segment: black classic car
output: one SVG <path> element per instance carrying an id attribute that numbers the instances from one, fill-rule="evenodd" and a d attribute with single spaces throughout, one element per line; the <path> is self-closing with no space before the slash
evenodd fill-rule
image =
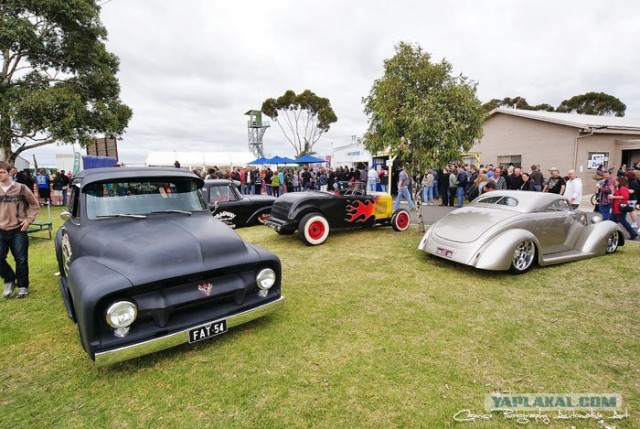
<path id="1" fill-rule="evenodd" d="M 68 315 L 77 325 L 83 347 L 99 367 L 166 349 L 184 343 L 193 343 L 225 332 L 230 328 L 262 316 L 280 307 L 284 299 L 281 295 L 281 263 L 276 255 L 256 246 L 243 242 L 237 233 L 212 216 L 202 197 L 203 180 L 191 173 L 175 169 L 129 168 L 102 168 L 82 171 L 73 181 L 68 212 L 61 213 L 65 223 L 56 234 L 55 245 L 60 274 L 60 289 Z"/>
<path id="2" fill-rule="evenodd" d="M 237 182 L 231 180 L 219 179 L 206 180 L 202 189 L 202 193 L 214 216 L 234 228 L 264 224 L 270 213 L 271 207 L 276 197 L 264 195 L 242 195 L 237 186 Z"/>
<path id="3" fill-rule="evenodd" d="M 389 193 L 376 193 L 366 194 L 363 190 L 344 188 L 335 192 L 312 191 L 287 193 L 279 197 L 273 205 L 270 217 L 266 220 L 266 225 L 282 235 L 292 234 L 298 229 L 300 238 L 308 245 L 318 245 L 325 242 L 331 229 L 344 229 L 366 227 L 377 225 L 390 225 L 397 231 L 404 231 L 410 226 L 410 215 L 406 209 L 393 210 L 393 203 Z"/>

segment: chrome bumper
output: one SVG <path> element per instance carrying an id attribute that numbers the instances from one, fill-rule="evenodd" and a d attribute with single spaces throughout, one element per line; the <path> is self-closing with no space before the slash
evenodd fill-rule
<path id="1" fill-rule="evenodd" d="M 187 329 L 159 338 L 154 339 L 124 347 L 95 354 L 95 363 L 96 367 L 102 367 L 143 356 L 177 346 L 189 342 L 189 331 L 199 326 L 197 325 Z M 284 303 L 284 297 L 281 296 L 278 300 L 274 301 L 253 309 L 227 317 L 227 327 L 230 328 L 243 324 L 268 314 L 280 308 Z"/>

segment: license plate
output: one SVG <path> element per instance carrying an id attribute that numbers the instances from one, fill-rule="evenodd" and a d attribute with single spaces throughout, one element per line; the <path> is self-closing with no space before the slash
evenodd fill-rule
<path id="1" fill-rule="evenodd" d="M 444 248 L 438 247 L 436 250 L 436 254 L 449 258 L 451 258 L 453 254 L 453 251 Z"/>
<path id="2" fill-rule="evenodd" d="M 189 330 L 189 343 L 193 343 L 225 333 L 227 330 L 227 323 L 226 318 L 222 320 L 216 321 L 200 327 Z"/>

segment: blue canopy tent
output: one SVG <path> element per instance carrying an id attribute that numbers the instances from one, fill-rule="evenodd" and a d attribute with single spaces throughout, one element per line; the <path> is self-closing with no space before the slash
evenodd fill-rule
<path id="1" fill-rule="evenodd" d="M 325 159 L 319 158 L 312 155 L 305 155 L 295 160 L 294 162 L 299 163 L 322 163 L 327 162 Z"/>
<path id="2" fill-rule="evenodd" d="M 259 165 L 268 164 L 270 160 L 266 158 L 262 157 L 261 157 L 249 163 L 251 165 Z"/>
<path id="3" fill-rule="evenodd" d="M 286 157 L 282 157 L 276 156 L 274 157 L 266 160 L 265 164 L 278 164 L 276 165 L 283 164 L 287 164 L 296 163 L 298 162 L 294 160 Z"/>

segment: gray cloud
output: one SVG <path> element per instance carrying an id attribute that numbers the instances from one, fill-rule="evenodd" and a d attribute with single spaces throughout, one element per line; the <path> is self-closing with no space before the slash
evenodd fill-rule
<path id="1" fill-rule="evenodd" d="M 195 0 L 113 0 L 104 3 L 101 17 L 109 33 L 108 49 L 120 58 L 121 98 L 134 110 L 134 116 L 119 148 L 121 159 L 128 164 L 143 163 L 149 150 L 247 150 L 246 110 L 258 109 L 265 98 L 278 96 L 288 89 L 300 92 L 307 88 L 330 100 L 339 120 L 315 147 L 322 156 L 330 151 L 331 144 L 338 146 L 351 142 L 351 135 L 363 136 L 367 125 L 360 100 L 367 95 L 375 79 L 382 77 L 384 60 L 394 55 L 394 45 L 401 41 L 419 44 L 436 61 L 446 58 L 456 71 L 478 83 L 478 96 L 483 102 L 495 98 L 523 96 L 532 104 L 547 103 L 555 106 L 568 97 L 590 91 L 604 91 L 626 102 L 628 117 L 640 117 L 640 92 L 636 76 L 640 61 L 636 53 L 640 36 L 640 1 L 622 0 L 612 3 L 589 0 L 582 1 L 518 0 L 396 1 L 366 0 L 310 2 L 293 0 L 234 2 Z M 275 124 L 265 133 L 265 151 L 274 155 L 293 156 L 293 151 Z M 26 158 L 35 153 L 41 163 L 54 165 L 55 152 L 71 153 L 71 147 L 51 146 L 25 153 Z"/>

